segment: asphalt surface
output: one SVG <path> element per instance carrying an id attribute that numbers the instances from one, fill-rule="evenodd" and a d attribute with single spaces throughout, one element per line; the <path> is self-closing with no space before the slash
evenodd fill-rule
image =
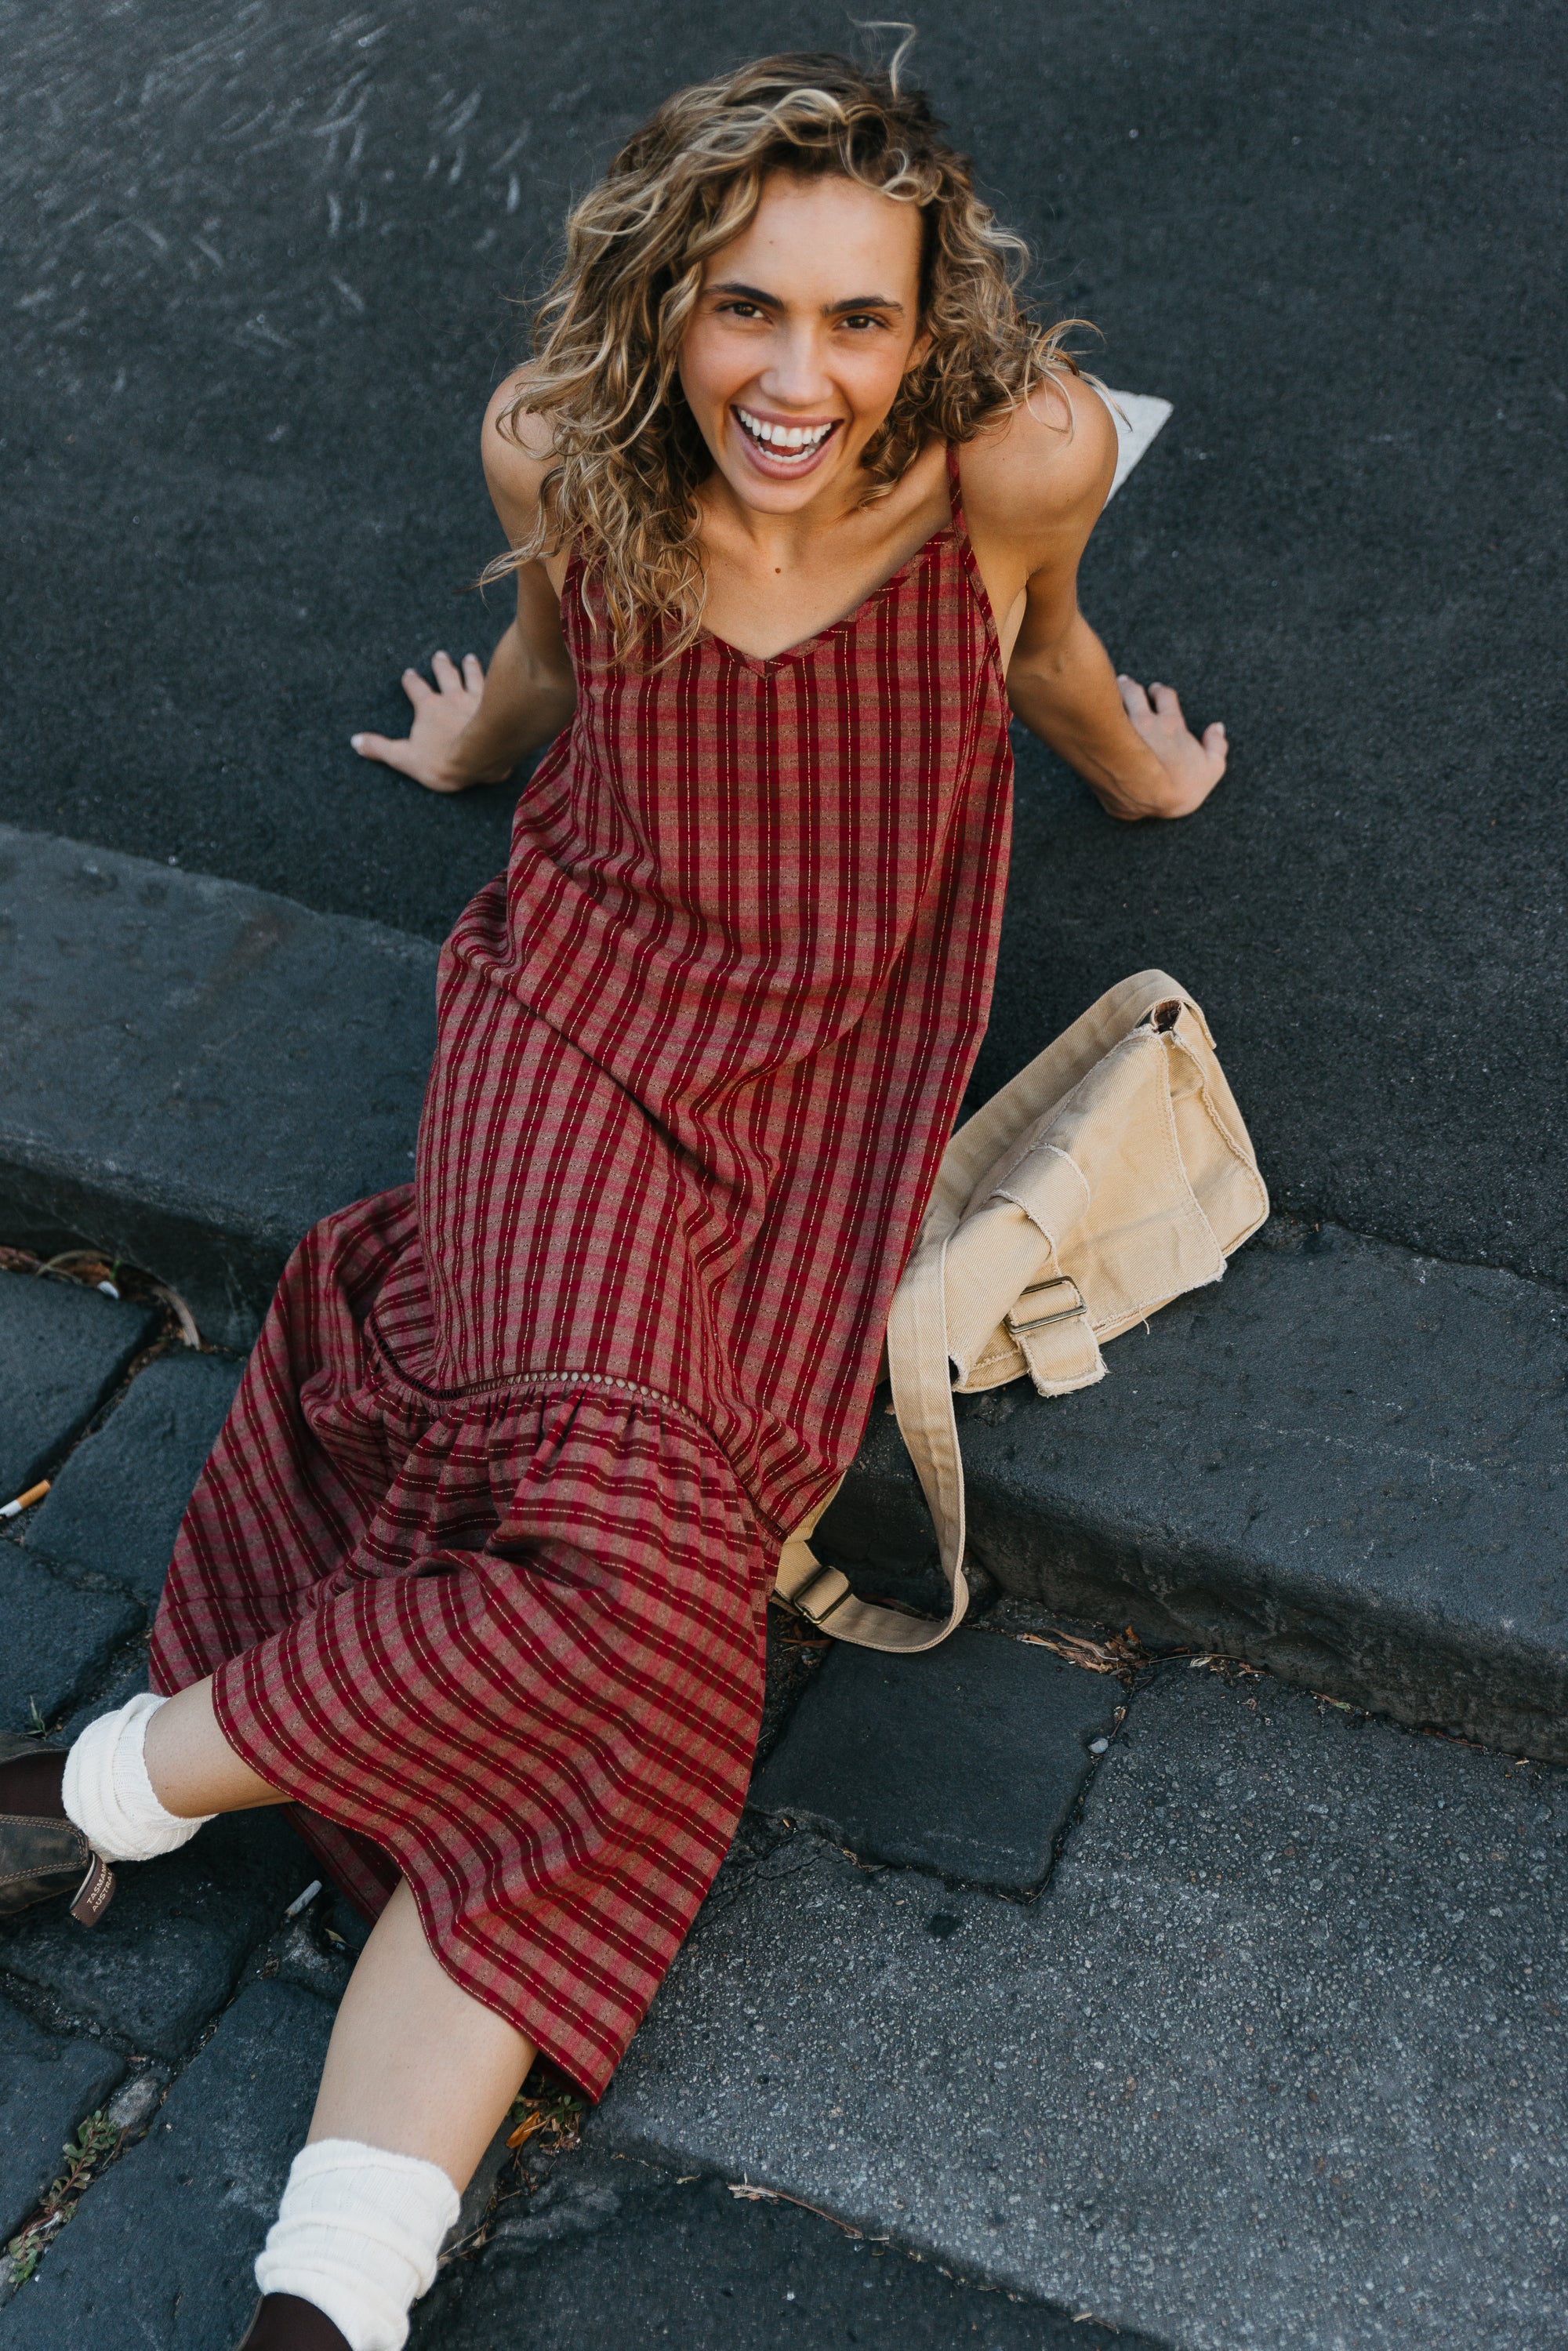
<path id="1" fill-rule="evenodd" d="M 477 2262 L 454 2262 L 414 2317 L 411 2351 L 514 2351 L 522 2333 L 559 2351 L 633 2351 L 676 2343 L 685 2351 L 1161 2351 L 1160 2346 L 1061 2307 L 1053 2309 L 998 2288 L 975 2284 L 883 2238 L 876 2241 L 789 2203 L 735 2197 L 730 2182 L 580 2155 L 565 2158 L 528 2199 L 514 2195 L 498 2209 L 488 2244 Z"/>
<path id="2" fill-rule="evenodd" d="M 1554 283 L 1562 235 L 1562 13 L 1532 0 L 1423 11 L 1192 0 L 1021 7 L 946 0 L 920 10 L 919 69 L 1008 215 L 1038 244 L 1046 300 L 1099 323 L 1109 380 L 1173 400 L 1175 418 L 1108 515 L 1085 563 L 1084 603 L 1122 666 L 1178 683 L 1196 722 L 1228 721 L 1234 769 L 1209 808 L 1182 826 L 1121 829 L 1037 746 L 1022 748 L 1015 873 L 996 1016 L 977 1082 L 994 1084 L 1114 977 L 1149 962 L 1172 968 L 1207 1004 L 1278 1200 L 1441 1254 L 1568 1280 L 1559 1152 L 1563 1088 L 1554 954 L 1564 906 L 1556 584 L 1568 363 Z M 521 339 L 512 293 L 538 284 L 566 200 L 662 92 L 758 45 L 853 38 L 844 10 L 786 5 L 746 24 L 711 0 L 656 14 L 609 0 L 506 10 L 399 0 L 330 18 L 299 0 L 55 0 L 44 6 L 0 8 L 0 161 L 9 336 L 3 434 L 10 553 L 0 591 L 8 656 L 0 817 L 231 877 L 435 936 L 506 852 L 507 792 L 438 800 L 353 758 L 349 732 L 394 722 L 403 663 L 490 643 L 505 617 L 462 594 L 497 543 L 475 453 L 482 401 Z"/>
<path id="3" fill-rule="evenodd" d="M 585 2146 L 763 2185 L 912 2246 L 937 2262 L 1190 2351 L 1564 2351 L 1563 1947 L 1568 1807 L 1563 1775 L 1343 1713 L 1258 1676 L 1236 1686 L 1178 1661 L 1134 1693 L 1039 1902 L 1007 1899 L 919 1869 L 880 1869 L 841 1847 L 859 1796 L 851 1794 L 831 1835 L 763 1835 L 748 1822 L 585 2135 Z"/>

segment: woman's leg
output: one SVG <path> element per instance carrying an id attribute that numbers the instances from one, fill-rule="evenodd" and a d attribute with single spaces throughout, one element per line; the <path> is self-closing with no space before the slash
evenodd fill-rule
<path id="1" fill-rule="evenodd" d="M 513 2103 L 534 2057 L 533 2044 L 506 2021 L 466 1993 L 445 1973 L 430 1951 L 412 1894 L 402 1883 L 381 1916 L 355 1969 L 334 2026 L 308 2141 L 353 2139 L 437 2164 L 461 2191 Z"/>
<path id="2" fill-rule="evenodd" d="M 431 1953 L 407 1883 L 395 1891 L 361 1956 L 336 2020 L 307 2146 L 294 2162 L 278 2216 L 256 2270 L 264 2298 L 244 2351 L 380 2351 L 403 2343 L 407 2311 L 434 2278 L 441 2242 L 457 2217 L 459 2196 L 511 2105 L 535 2053 L 528 2039 L 452 1982 Z"/>
<path id="3" fill-rule="evenodd" d="M 431 1954 L 412 1895 L 402 1884 L 380 1917 L 355 1970 L 336 2022 L 309 2137 L 355 2140 L 437 2164 L 461 2191 L 508 2109 L 533 2060 L 533 2045 L 509 2023 L 461 1990 Z M 287 1800 L 253 1772 L 229 1746 L 214 1717 L 210 1678 L 187 1687 L 159 1708 L 148 1722 L 143 1757 L 153 1792 L 169 1812 L 185 1819 L 256 1808 Z"/>
<path id="4" fill-rule="evenodd" d="M 287 1798 L 256 1776 L 230 1747 L 217 1723 L 212 1699 L 211 1676 L 170 1698 L 148 1720 L 142 1756 L 154 1795 L 170 1813 L 187 1820 L 286 1802 Z"/>
<path id="5" fill-rule="evenodd" d="M 520 2087 L 534 2056 L 532 2042 L 458 1987 L 430 1950 L 407 1883 L 398 1886 L 359 1959 L 336 2019 L 306 2149 L 296 2160 L 277 2220 L 256 2270 L 263 2295 L 245 2351 L 334 2351 L 402 2342 L 408 2305 L 429 2284 L 458 2199 Z M 209 1680 L 190 1687 L 159 1708 L 147 1724 L 143 1761 L 156 1801 L 183 1819 L 256 1808 L 282 1799 L 231 1750 L 215 1719 Z"/>

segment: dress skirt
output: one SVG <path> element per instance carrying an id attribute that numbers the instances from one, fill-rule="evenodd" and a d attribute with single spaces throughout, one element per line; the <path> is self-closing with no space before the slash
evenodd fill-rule
<path id="1" fill-rule="evenodd" d="M 370 1917 L 406 1877 L 433 1949 L 462 1988 L 511 2022 L 588 2095 L 598 2098 L 697 1911 L 740 1816 L 761 1709 L 765 1603 L 775 1559 L 725 1458 L 681 1408 L 613 1384 L 442 1398 L 400 1377 L 367 1332 L 364 1309 L 411 1241 L 412 1194 L 387 1194 L 328 1218 L 297 1249 L 181 1535 L 155 1635 L 153 1687 L 168 1692 L 214 1670 L 214 1708 L 225 1739 L 259 1776 L 292 1797 L 292 1821 L 331 1876 Z"/>

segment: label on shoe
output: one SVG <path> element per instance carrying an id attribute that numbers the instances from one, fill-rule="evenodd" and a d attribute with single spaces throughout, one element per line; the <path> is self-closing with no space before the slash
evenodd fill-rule
<path id="1" fill-rule="evenodd" d="M 70 1915 L 84 1926 L 91 1927 L 98 1923 L 112 1898 L 115 1889 L 114 1870 L 95 1852 L 86 1874 L 70 1905 Z"/>

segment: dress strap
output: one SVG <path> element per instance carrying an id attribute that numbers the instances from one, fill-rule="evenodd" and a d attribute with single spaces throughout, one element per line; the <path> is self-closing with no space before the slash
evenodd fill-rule
<path id="1" fill-rule="evenodd" d="M 957 444 L 950 441 L 946 445 L 947 481 L 951 513 L 955 528 L 962 537 L 967 537 L 967 528 L 964 517 Z"/>
<path id="2" fill-rule="evenodd" d="M 997 623 L 968 534 L 963 503 L 957 444 L 946 443 L 946 467 L 954 546 L 969 581 L 980 611 L 993 657 L 999 663 L 1000 657 L 999 637 Z"/>

